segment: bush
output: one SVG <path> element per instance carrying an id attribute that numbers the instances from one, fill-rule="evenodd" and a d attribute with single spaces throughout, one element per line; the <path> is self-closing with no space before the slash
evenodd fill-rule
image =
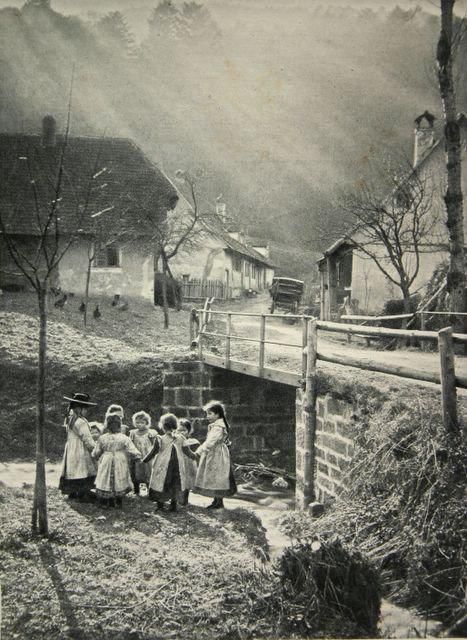
<path id="1" fill-rule="evenodd" d="M 338 538 L 331 538 L 311 543 L 300 543 L 286 549 L 278 561 L 278 573 L 282 589 L 284 614 L 283 632 L 288 633 L 298 633 L 306 636 L 313 635 L 333 635 L 353 637 L 367 635 L 376 636 L 380 610 L 380 587 L 377 572 L 367 559 L 360 553 L 344 546 Z"/>
<path id="2" fill-rule="evenodd" d="M 331 531 L 369 557 L 379 569 L 383 591 L 387 597 L 402 605 L 412 607 L 422 614 L 450 624 L 465 615 L 466 560 L 464 552 L 465 528 L 465 478 L 467 474 L 467 445 L 462 439 L 450 436 L 445 432 L 437 401 L 425 398 L 423 402 L 408 404 L 397 400 L 373 407 L 370 413 L 360 406 L 360 426 L 355 444 L 354 457 L 349 467 L 346 488 L 326 514 L 317 520 L 306 515 L 282 517 L 281 529 L 307 543 L 315 537 Z"/>

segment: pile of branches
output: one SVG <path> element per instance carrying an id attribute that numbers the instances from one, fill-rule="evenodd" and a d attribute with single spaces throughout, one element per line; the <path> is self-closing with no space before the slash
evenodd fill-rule
<path id="1" fill-rule="evenodd" d="M 284 469 L 276 467 L 268 466 L 260 462 L 254 463 L 247 462 L 243 464 L 235 464 L 235 475 L 238 480 L 245 482 L 251 482 L 274 481 L 280 479 L 284 479 L 286 485 L 290 484 L 294 486 L 296 481 L 296 477 Z"/>
<path id="2" fill-rule="evenodd" d="M 223 594 L 222 613 L 224 620 L 235 620 L 239 628 L 251 630 L 245 637 L 288 637 L 376 637 L 380 611 L 381 593 L 377 571 L 363 555 L 345 546 L 335 536 L 310 543 L 298 543 L 286 549 L 271 569 L 264 567 L 254 572 L 243 571 Z"/>
<path id="3" fill-rule="evenodd" d="M 346 488 L 327 515 L 314 521 L 302 516 L 286 517 L 285 528 L 297 538 L 306 539 L 332 531 L 369 557 L 378 567 L 386 596 L 402 605 L 414 607 L 422 614 L 450 625 L 465 615 L 466 562 L 465 553 L 465 482 L 467 467 L 467 447 L 460 437 L 453 437 L 445 433 L 437 406 L 434 401 L 431 406 L 405 407 L 397 403 L 387 403 L 360 432 Z"/>

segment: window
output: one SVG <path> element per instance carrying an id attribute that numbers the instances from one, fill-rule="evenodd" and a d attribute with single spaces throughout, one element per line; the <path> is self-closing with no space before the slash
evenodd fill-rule
<path id="1" fill-rule="evenodd" d="M 95 248 L 94 266 L 96 268 L 119 268 L 121 265 L 121 258 L 120 251 L 117 245 L 113 244 L 108 245 L 101 245 Z"/>
<path id="2" fill-rule="evenodd" d="M 239 272 L 241 272 L 242 268 L 242 260 L 240 256 L 233 255 L 233 270 Z"/>
<path id="3" fill-rule="evenodd" d="M 250 263 L 246 261 L 245 262 L 245 275 L 248 276 L 250 275 Z"/>
<path id="4" fill-rule="evenodd" d="M 182 277 L 182 281 L 185 282 L 189 282 L 189 274 L 183 274 Z"/>
<path id="5" fill-rule="evenodd" d="M 252 277 L 255 278 L 257 277 L 257 267 L 254 263 L 251 268 L 252 270 Z"/>

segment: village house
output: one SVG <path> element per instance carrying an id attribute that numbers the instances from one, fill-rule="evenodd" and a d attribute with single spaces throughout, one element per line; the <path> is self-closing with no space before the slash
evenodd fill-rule
<path id="1" fill-rule="evenodd" d="M 400 289 L 389 281 L 374 262 L 357 247 L 358 237 L 353 243 L 351 234 L 336 240 L 324 253 L 318 262 L 320 277 L 320 319 L 330 320 L 336 318 L 345 301 L 355 312 L 376 315 L 382 311 L 385 302 L 390 299 L 402 298 Z M 419 272 L 412 286 L 412 291 L 422 292 L 432 276 L 434 268 L 448 258 L 448 236 L 445 221 L 446 216 L 443 198 L 446 188 L 446 165 L 441 127 L 436 124 L 436 118 L 426 111 L 415 119 L 414 153 L 412 175 L 416 173 L 429 187 L 430 208 L 433 224 L 429 236 L 423 239 L 419 256 L 420 262 Z M 467 138 L 467 120 L 463 114 L 459 118 L 462 134 L 462 151 L 463 155 L 462 170 L 463 192 L 467 192 L 467 165 L 465 161 Z M 385 268 L 392 270 L 391 264 L 386 259 Z M 381 245 L 381 255 L 386 251 Z"/>
<path id="2" fill-rule="evenodd" d="M 61 261 L 53 282 L 64 291 L 82 294 L 85 289 L 89 249 L 94 256 L 91 269 L 90 294 L 133 296 L 152 300 L 154 295 L 154 253 L 150 237 L 150 229 L 138 223 L 144 210 L 151 213 L 154 223 L 163 219 L 167 212 L 175 207 L 178 197 L 176 190 L 160 169 L 151 163 L 132 140 L 120 138 L 98 138 L 69 136 L 67 140 L 56 132 L 55 120 L 49 115 L 43 119 L 43 135 L 0 134 L 0 205 L 6 232 L 12 235 L 23 253 L 34 250 L 39 234 L 37 211 L 46 216 L 53 202 L 57 205 L 61 245 L 73 241 Z M 0 234 L 0 288 L 24 288 L 28 283 L 12 262 Z M 59 197 L 54 201 L 59 165 L 63 154 L 63 172 Z"/>
<path id="3" fill-rule="evenodd" d="M 203 223 L 205 229 L 196 245 L 182 248 L 176 256 L 171 260 L 170 267 L 174 276 L 182 285 L 183 299 L 194 299 L 212 296 L 221 299 L 237 298 L 248 292 L 258 292 L 270 288 L 274 274 L 274 267 L 269 258 L 269 247 L 267 242 L 251 246 L 242 231 L 231 228 L 225 218 L 225 203 L 216 203 L 216 215 L 211 221 Z M 191 205 L 181 196 L 174 211 L 176 216 L 178 207 L 184 207 L 186 215 L 190 215 Z"/>

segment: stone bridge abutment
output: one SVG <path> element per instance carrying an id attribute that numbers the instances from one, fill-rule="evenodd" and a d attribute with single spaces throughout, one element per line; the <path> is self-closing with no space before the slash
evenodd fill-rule
<path id="1" fill-rule="evenodd" d="M 224 403 L 232 429 L 232 455 L 236 462 L 256 461 L 259 455 L 277 451 L 277 463 L 296 473 L 296 499 L 298 508 L 305 508 L 313 498 L 323 502 L 335 498 L 343 485 L 346 468 L 353 455 L 355 426 L 352 417 L 353 409 L 350 403 L 328 392 L 317 396 L 315 411 L 316 418 L 312 421 L 302 388 L 204 364 L 198 360 L 166 362 L 164 369 L 163 411 L 195 421 L 196 436 L 203 439 L 208 428 L 203 418 L 203 405 L 214 398 Z M 314 484 L 315 495 L 310 495 L 310 488 Z"/>

